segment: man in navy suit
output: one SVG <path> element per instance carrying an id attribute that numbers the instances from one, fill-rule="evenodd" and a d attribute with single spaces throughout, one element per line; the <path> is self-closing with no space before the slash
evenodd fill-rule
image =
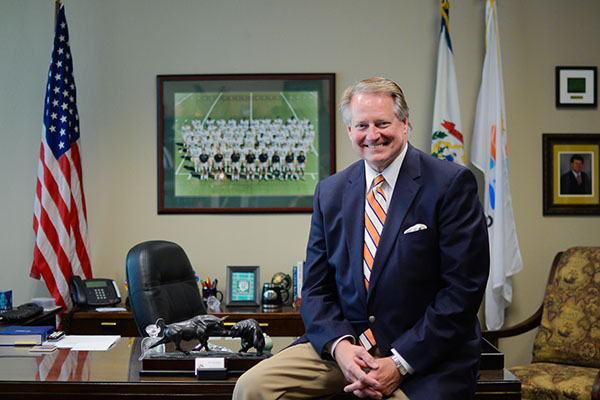
<path id="1" fill-rule="evenodd" d="M 340 108 L 353 147 L 362 160 L 317 185 L 307 254 L 301 308 L 306 334 L 293 345 L 254 367 L 240 378 L 234 393 L 235 399 L 316 398 L 346 391 L 359 397 L 436 400 L 465 400 L 473 397 L 481 353 L 481 335 L 477 315 L 489 273 L 488 235 L 473 174 L 466 168 L 437 159 L 414 148 L 408 142 L 408 109 L 402 91 L 395 82 L 382 78 L 372 78 L 358 82 L 344 93 Z M 382 204 L 373 206 L 372 197 Z"/>
<path id="2" fill-rule="evenodd" d="M 573 154 L 570 159 L 570 170 L 561 176 L 560 183 L 560 194 L 567 195 L 579 194 L 577 195 L 585 194 L 589 195 L 592 194 L 591 183 L 588 175 L 583 171 L 584 159 L 582 155 L 578 154 Z"/>

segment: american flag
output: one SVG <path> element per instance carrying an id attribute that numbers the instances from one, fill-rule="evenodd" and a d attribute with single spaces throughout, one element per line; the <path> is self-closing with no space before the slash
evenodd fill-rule
<path id="1" fill-rule="evenodd" d="M 61 5 L 57 17 L 51 62 L 48 77 L 37 180 L 33 226 L 36 238 L 33 263 L 29 276 L 38 279 L 42 276 L 57 305 L 70 309 L 72 304 L 69 294 L 69 284 L 73 275 L 91 279 L 92 275 L 90 262 L 85 199 L 83 190 L 82 171 L 79 145 L 80 141 L 79 120 L 76 103 L 76 94 L 67 24 L 63 5 Z"/>

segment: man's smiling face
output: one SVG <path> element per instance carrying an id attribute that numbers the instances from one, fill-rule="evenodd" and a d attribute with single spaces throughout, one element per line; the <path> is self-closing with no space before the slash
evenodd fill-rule
<path id="1" fill-rule="evenodd" d="M 575 159 L 570 163 L 571 167 L 575 172 L 579 173 L 581 172 L 583 167 L 583 163 L 581 160 Z"/>
<path id="2" fill-rule="evenodd" d="M 392 97 L 387 94 L 363 93 L 359 92 L 352 97 L 349 107 L 351 118 L 351 125 L 347 127 L 350 139 L 356 153 L 376 171 L 381 172 L 400 154 L 406 144 L 408 136 L 408 121 L 406 117 L 402 122 L 397 117 L 394 111 L 394 102 Z"/>

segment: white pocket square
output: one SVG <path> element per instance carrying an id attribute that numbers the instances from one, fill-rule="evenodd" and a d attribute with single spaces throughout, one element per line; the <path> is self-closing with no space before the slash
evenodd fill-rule
<path id="1" fill-rule="evenodd" d="M 404 234 L 407 234 L 427 229 L 427 227 L 425 224 L 419 223 L 410 227 L 404 231 Z"/>

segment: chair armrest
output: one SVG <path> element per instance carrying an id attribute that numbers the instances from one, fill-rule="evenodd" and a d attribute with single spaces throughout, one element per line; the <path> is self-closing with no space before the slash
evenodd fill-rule
<path id="1" fill-rule="evenodd" d="M 592 389 L 592 397 L 591 395 L 592 400 L 600 400 L 600 371 L 599 371 L 594 381 Z"/>
<path id="2" fill-rule="evenodd" d="M 543 308 L 542 304 L 535 313 L 527 319 L 513 326 L 498 330 L 491 331 L 489 330 L 482 331 L 482 336 L 492 344 L 496 347 L 498 347 L 498 338 L 510 337 L 518 335 L 529 331 L 539 326 L 541 322 Z M 600 387 L 600 380 L 599 385 Z"/>
<path id="3" fill-rule="evenodd" d="M 498 347 L 498 338 L 511 337 L 528 331 L 539 326 L 541 322 L 543 307 L 543 303 L 532 316 L 518 324 L 511 327 L 506 328 L 494 331 L 483 331 L 482 333 L 483 337 L 496 347 Z M 555 256 L 550 270 L 546 286 L 547 288 L 553 281 L 563 252 L 558 252 Z"/>

